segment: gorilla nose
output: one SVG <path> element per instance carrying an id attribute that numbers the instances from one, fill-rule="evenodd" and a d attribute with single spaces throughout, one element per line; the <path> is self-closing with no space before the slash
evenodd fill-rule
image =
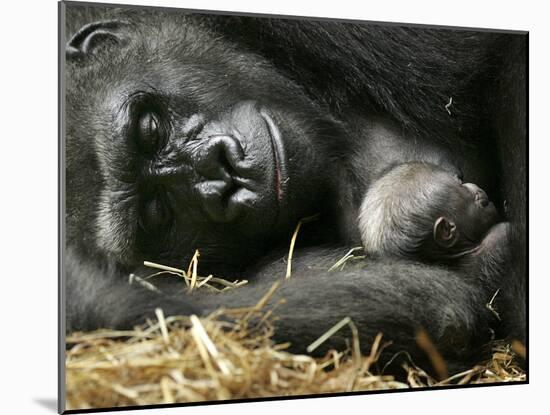
<path id="1" fill-rule="evenodd" d="M 216 222 L 228 222 L 234 219 L 234 212 L 228 212 L 228 201 L 233 191 L 232 186 L 221 180 L 208 180 L 195 185 L 195 189 L 198 194 L 203 207 L 209 218 Z"/>
<path id="2" fill-rule="evenodd" d="M 208 179 L 217 180 L 221 180 L 227 183 L 231 182 L 232 176 L 237 175 L 242 166 L 244 155 L 241 145 L 235 138 L 225 135 L 214 135 L 206 139 L 206 143 L 202 144 L 196 158 L 196 169 L 198 173 Z"/>
<path id="3" fill-rule="evenodd" d="M 240 173 L 245 171 L 243 150 L 238 140 L 228 135 L 213 135 L 205 139 L 197 155 L 195 169 L 202 178 L 194 187 L 206 213 L 213 221 L 225 223 L 233 221 L 240 212 L 240 203 L 246 200 L 247 191 L 243 186 L 247 180 L 242 178 Z M 238 193 L 239 197 L 235 197 Z"/>

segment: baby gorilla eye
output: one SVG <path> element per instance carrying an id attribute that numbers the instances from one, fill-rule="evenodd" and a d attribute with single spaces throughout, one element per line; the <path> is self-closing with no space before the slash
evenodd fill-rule
<path id="1" fill-rule="evenodd" d="M 142 150 L 147 154 L 151 155 L 158 151 L 162 144 L 163 138 L 158 115 L 151 112 L 144 112 L 139 118 L 137 132 L 137 141 L 140 148 Z"/>

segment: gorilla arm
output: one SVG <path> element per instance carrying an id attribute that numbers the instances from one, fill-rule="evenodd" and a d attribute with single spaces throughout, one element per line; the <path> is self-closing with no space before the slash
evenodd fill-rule
<path id="1" fill-rule="evenodd" d="M 522 342 L 526 342 L 525 321 L 525 304 L 524 300 L 525 292 L 520 277 L 524 278 L 523 274 L 518 275 L 516 269 L 510 270 L 510 264 L 514 265 L 521 258 L 522 252 L 518 246 L 517 236 L 514 235 L 515 226 L 508 222 L 501 222 L 492 227 L 483 240 L 479 248 L 475 253 L 465 260 L 461 267 L 463 273 L 477 276 L 485 292 L 492 292 L 492 308 L 497 311 L 496 315 L 499 324 L 495 326 L 497 338 L 515 339 Z"/>
<path id="2" fill-rule="evenodd" d="M 144 323 L 146 318 L 154 318 L 156 307 L 162 308 L 167 315 L 178 314 L 184 315 L 195 314 L 200 314 L 200 309 L 194 307 L 189 301 L 161 295 L 136 285 L 129 285 L 128 276 L 110 266 L 96 266 L 92 261 L 86 262 L 72 250 L 68 248 L 65 259 L 66 269 L 66 298 L 70 299 L 66 304 L 66 332 L 93 330 L 100 328 L 130 328 L 135 325 Z"/>
<path id="3" fill-rule="evenodd" d="M 383 351 L 381 362 L 387 362 L 396 352 L 407 351 L 417 365 L 427 365 L 427 357 L 417 346 L 415 338 L 418 329 L 424 329 L 447 361 L 450 370 L 460 370 L 479 359 L 484 345 L 490 341 L 492 333 L 490 327 L 496 317 L 485 307 L 493 293 L 483 289 L 469 277 L 456 272 L 415 263 L 371 261 L 349 266 L 343 271 L 329 272 L 328 268 L 342 256 L 342 250 L 312 249 L 293 259 L 293 273 L 290 279 L 283 280 L 286 263 L 280 260 L 254 271 L 249 284 L 223 294 L 209 294 L 199 291 L 190 296 L 164 296 L 137 286 L 129 286 L 124 275 L 118 275 L 120 283 L 113 284 L 114 271 L 107 268 L 101 269 L 82 263 L 69 251 L 67 257 L 67 296 L 73 299 L 67 311 L 67 330 L 86 330 L 101 327 L 128 328 L 154 317 L 154 308 L 161 307 L 166 315 L 205 315 L 221 307 L 236 308 L 255 305 L 276 281 L 283 281 L 266 306 L 266 310 L 275 306 L 275 342 L 292 341 L 291 351 L 303 353 L 308 345 L 345 317 L 350 317 L 359 329 L 360 343 L 364 351 L 369 349 L 377 333 L 382 332 L 385 340 L 393 343 Z M 350 332 L 342 328 L 314 353 L 324 353 L 330 348 L 344 349 L 346 340 L 352 339 Z M 182 289 L 180 280 L 171 292 Z"/>
<path id="4" fill-rule="evenodd" d="M 345 317 L 350 317 L 359 329 L 360 343 L 364 351 L 369 349 L 375 336 L 382 331 L 385 340 L 393 343 L 384 350 L 381 361 L 386 363 L 395 353 L 406 350 L 417 364 L 424 365 L 428 357 L 417 347 L 416 338 L 417 331 L 424 328 L 452 370 L 459 370 L 478 361 L 485 345 L 490 341 L 493 334 L 490 327 L 495 321 L 495 316 L 485 307 L 493 293 L 485 290 L 470 276 L 446 269 L 409 262 L 358 261 L 355 265 L 348 265 L 344 271 L 331 272 L 327 269 L 342 256 L 342 251 L 313 249 L 294 259 L 292 276 L 283 282 L 272 297 L 267 309 L 277 304 L 275 311 L 275 340 L 281 342 L 292 341 L 291 351 L 303 353 L 307 346 Z M 252 283 L 222 295 L 205 295 L 200 300 L 206 310 L 212 310 L 220 306 L 229 307 L 254 306 L 273 284 L 276 276 L 283 276 L 287 264 L 283 261 L 275 261 L 262 270 Z M 331 347 L 344 348 L 346 339 L 352 339 L 349 330 L 341 329 L 314 353 L 324 353 Z"/>

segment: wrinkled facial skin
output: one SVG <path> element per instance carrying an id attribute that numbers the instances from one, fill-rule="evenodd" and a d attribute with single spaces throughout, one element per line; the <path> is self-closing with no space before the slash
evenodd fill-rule
<path id="1" fill-rule="evenodd" d="M 196 249 L 201 251 L 201 265 L 238 266 L 261 254 L 265 245 L 290 231 L 302 217 L 316 213 L 325 190 L 330 189 L 326 155 L 330 153 L 330 138 L 341 133 L 336 125 L 322 115 L 300 90 L 259 59 L 220 43 L 182 18 L 165 19 L 161 25 L 150 22 L 122 28 L 122 41 L 100 44 L 86 55 L 67 59 L 67 208 L 68 242 L 91 252 L 98 252 L 130 268 L 146 260 L 185 264 Z"/>

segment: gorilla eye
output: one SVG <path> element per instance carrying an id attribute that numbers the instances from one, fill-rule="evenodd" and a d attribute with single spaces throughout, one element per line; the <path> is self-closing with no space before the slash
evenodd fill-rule
<path id="1" fill-rule="evenodd" d="M 163 135 L 158 116 L 155 113 L 147 112 L 140 116 L 138 123 L 137 134 L 137 139 L 139 147 L 148 154 L 152 154 L 158 151 L 162 145 Z"/>
<path id="2" fill-rule="evenodd" d="M 144 203 L 138 222 L 142 229 L 148 233 L 150 232 L 157 231 L 161 228 L 164 228 L 171 223 L 172 217 L 167 196 L 164 193 L 160 192 L 151 197 L 151 198 Z"/>

